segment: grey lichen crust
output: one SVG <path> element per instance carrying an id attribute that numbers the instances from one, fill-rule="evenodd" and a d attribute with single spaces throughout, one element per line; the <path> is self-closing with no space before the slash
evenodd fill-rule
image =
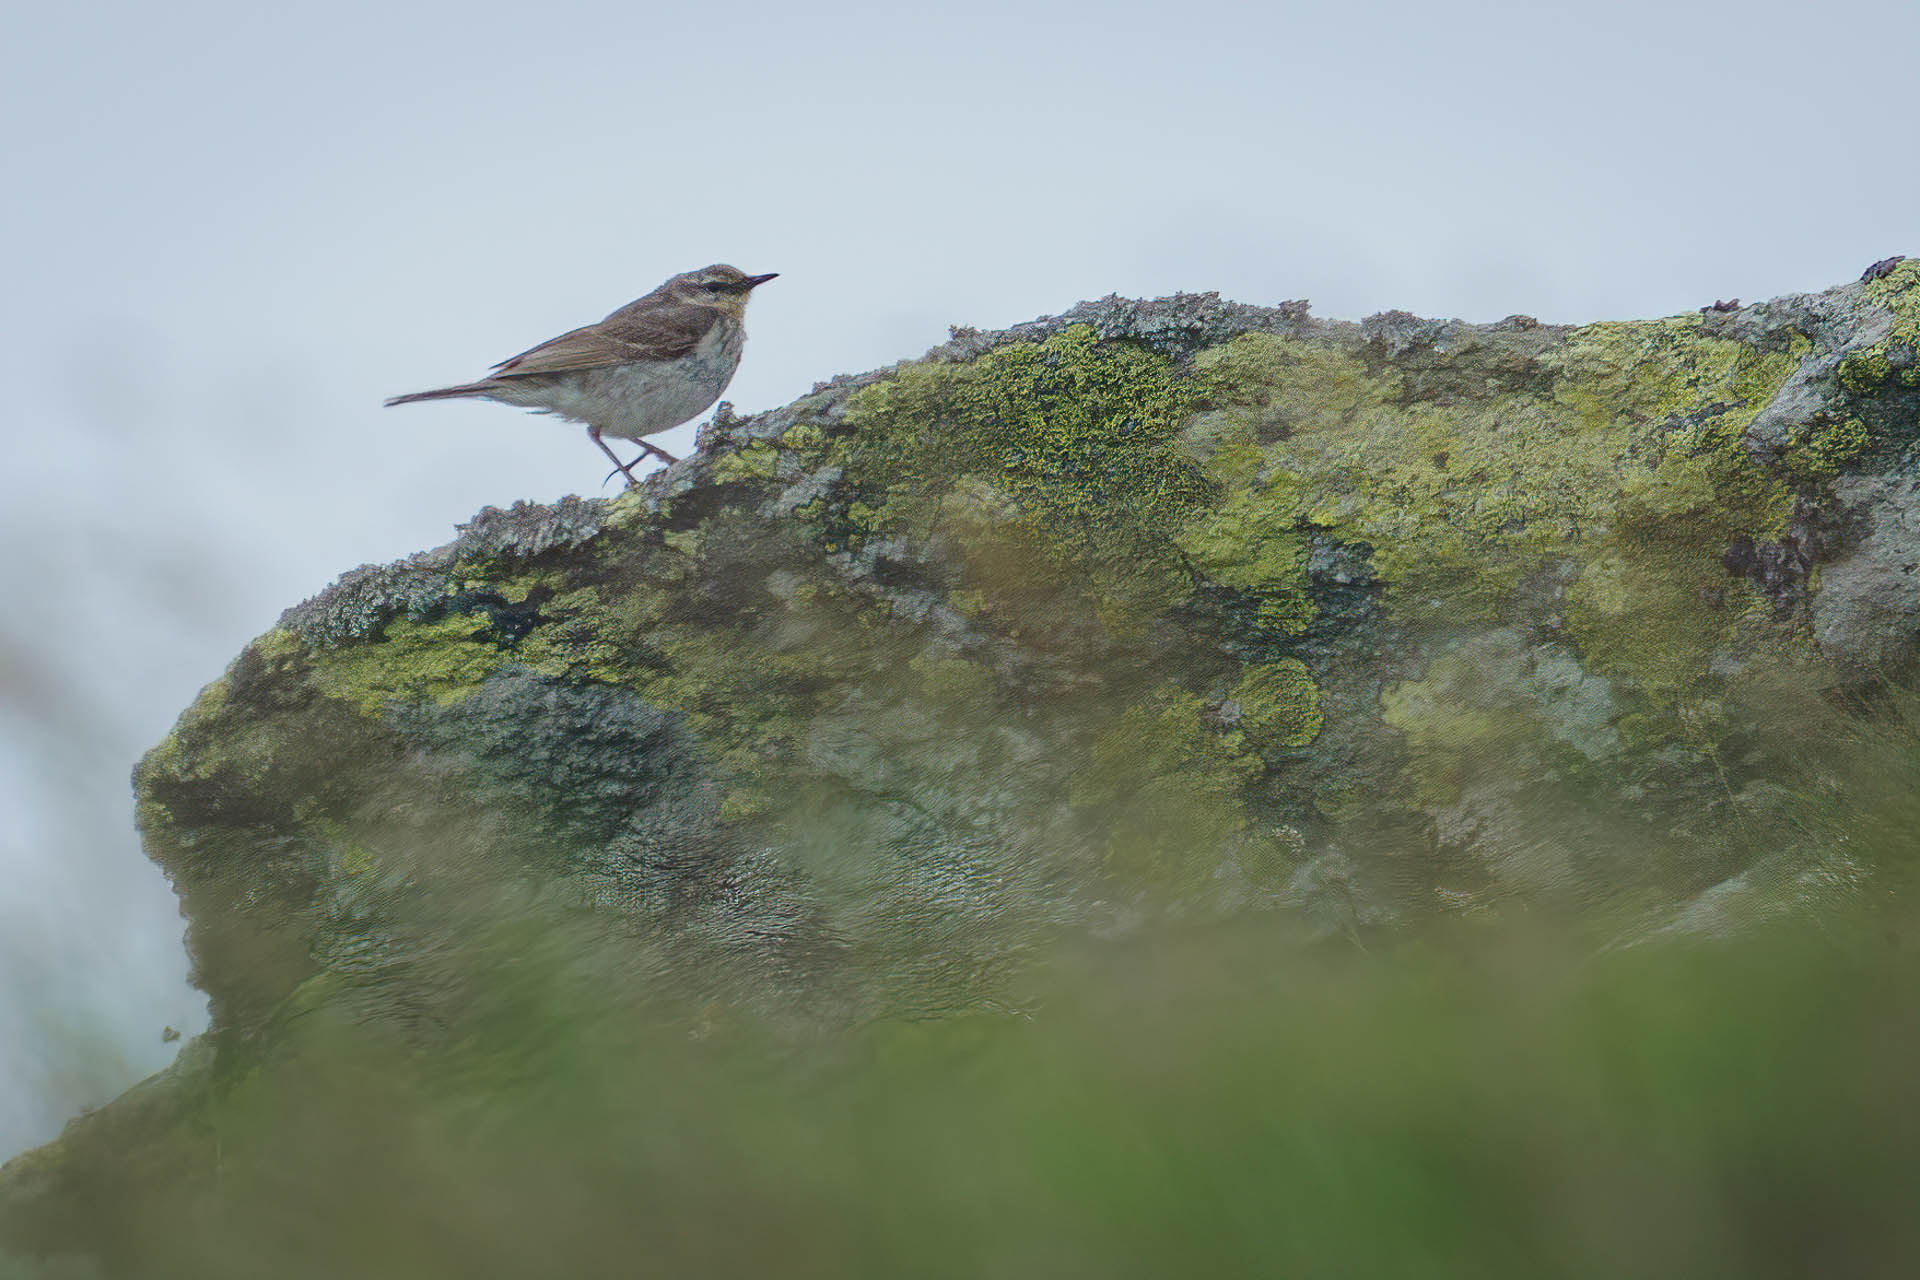
<path id="1" fill-rule="evenodd" d="M 1196 294 L 1144 303 L 1111 297 L 999 333 L 960 330 L 921 360 L 821 384 L 793 404 L 751 417 L 718 412 L 693 455 L 619 498 L 485 510 L 443 548 L 348 573 L 246 649 L 135 773 L 146 846 L 180 891 L 223 1053 L 251 1060 L 294 1018 L 321 1008 L 419 1031 L 456 1018 L 463 990 L 444 960 L 450 938 L 533 918 L 594 922 L 610 973 L 700 1002 L 752 1004 L 776 1017 L 939 1013 L 997 999 L 1033 938 L 1062 929 L 1120 930 L 1152 911 L 1290 912 L 1333 936 L 1538 904 L 1591 911 L 1618 938 L 1784 908 L 1857 879 L 1798 796 L 1809 724 L 1782 713 L 1782 688 L 1827 711 L 1858 689 L 1911 680 L 1917 626 L 1920 263 L 1902 262 L 1867 281 L 1752 306 L 1641 322 L 1556 327 L 1518 316 L 1484 326 L 1390 313 L 1353 325 Z"/>
<path id="2" fill-rule="evenodd" d="M 454 567 L 466 564 L 503 563 L 531 560 L 552 552 L 578 549 L 601 531 L 604 502 L 568 496 L 552 506 L 521 501 L 505 511 L 489 506 L 459 528 L 459 537 L 445 546 L 386 565 L 366 565 L 350 571 L 318 595 L 285 611 L 278 624 L 312 646 L 329 647 L 374 636 L 393 617 L 424 617 L 448 594 Z"/>

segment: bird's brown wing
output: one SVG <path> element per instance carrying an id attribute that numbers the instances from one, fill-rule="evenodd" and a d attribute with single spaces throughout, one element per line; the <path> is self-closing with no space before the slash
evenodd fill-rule
<path id="1" fill-rule="evenodd" d="M 494 366 L 493 377 L 525 377 L 673 359 L 688 355 L 719 317 L 713 309 L 695 306 L 635 304 L 616 312 L 602 322 L 568 332 Z"/>

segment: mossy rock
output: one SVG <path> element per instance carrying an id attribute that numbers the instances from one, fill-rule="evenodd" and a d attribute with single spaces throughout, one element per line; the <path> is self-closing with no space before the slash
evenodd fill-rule
<path id="1" fill-rule="evenodd" d="M 253 936 L 303 939 L 249 1007 L 261 1011 L 326 959 L 352 911 L 373 911 L 419 868 L 395 846 L 458 844 L 713 951 L 751 957 L 750 935 L 820 961 L 773 966 L 811 990 L 845 980 L 877 1006 L 943 1007 L 972 993 L 899 960 L 929 935 L 967 952 L 949 971 L 988 972 L 1016 934 L 1083 915 L 1077 894 L 1188 891 L 1269 901 L 1354 824 L 1456 833 L 1462 764 L 1497 723 L 1499 766 L 1523 785 L 1577 777 L 1595 804 L 1635 812 L 1651 829 L 1688 819 L 1701 794 L 1765 781 L 1770 760 L 1736 710 L 1771 681 L 1822 687 L 1853 678 L 1837 627 L 1812 640 L 1821 564 L 1845 562 L 1859 537 L 1846 497 L 1866 474 L 1902 474 L 1902 384 L 1876 363 L 1914 327 L 1920 274 L 1906 264 L 1863 284 L 1725 313 L 1568 328 L 1517 320 L 1483 327 L 1389 313 L 1356 327 L 1190 295 L 1149 304 L 1110 300 L 1000 334 L 963 333 L 921 361 L 834 383 L 780 411 L 717 418 L 694 457 L 620 500 L 485 512 L 448 548 L 350 575 L 254 645 L 141 767 L 149 846 L 190 897 L 233 877 L 216 916 L 257 888 Z M 1794 405 L 1805 420 L 1769 452 L 1752 435 Z"/>
<path id="2" fill-rule="evenodd" d="M 806 1023 L 1002 1007 L 1035 940 L 1066 930 L 1118 930 L 1150 913 L 1288 912 L 1330 935 L 1357 936 L 1424 918 L 1546 906 L 1589 912 L 1617 937 L 1663 928 L 1770 858 L 1769 886 L 1814 883 L 1778 870 L 1805 842 L 1774 797 L 1792 786 L 1808 721 L 1775 694 L 1784 687 L 1825 708 L 1909 675 L 1918 599 L 1898 569 L 1911 561 L 1920 393 L 1910 381 L 1920 275 L 1910 262 L 1865 283 L 1727 312 L 1581 327 L 1427 321 L 1395 313 L 1354 326 L 1192 294 L 1145 304 L 1111 299 L 998 334 L 964 331 L 920 361 L 833 383 L 778 411 L 716 418 L 693 456 L 618 499 L 483 511 L 448 547 L 349 574 L 248 647 L 135 773 L 145 844 L 182 893 L 197 981 L 213 995 L 216 1095 L 267 1060 L 292 1027 L 325 1017 L 379 1024 L 424 1044 L 460 1025 L 477 994 L 445 960 L 453 936 L 510 950 L 528 922 L 591 928 L 607 985 Z"/>

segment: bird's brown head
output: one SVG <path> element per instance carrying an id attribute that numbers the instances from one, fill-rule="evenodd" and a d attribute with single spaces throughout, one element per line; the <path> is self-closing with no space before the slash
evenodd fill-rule
<path id="1" fill-rule="evenodd" d="M 677 301 L 713 308 L 738 317 L 742 316 L 749 296 L 754 288 L 774 278 L 778 273 L 749 275 L 730 265 L 718 264 L 680 274 L 667 281 L 661 288 Z"/>

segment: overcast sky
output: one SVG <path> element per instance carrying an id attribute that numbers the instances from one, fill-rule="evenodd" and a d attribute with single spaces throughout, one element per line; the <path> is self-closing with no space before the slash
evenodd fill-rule
<path id="1" fill-rule="evenodd" d="M 727 397 L 746 412 L 789 401 L 819 379 L 921 353 L 956 323 L 999 327 L 1100 295 L 1212 290 L 1255 303 L 1309 297 L 1317 314 L 1353 318 L 1391 308 L 1489 321 L 1518 311 L 1556 322 L 1647 316 L 1841 283 L 1881 256 L 1920 250 L 1920 171 L 1913 154 L 1920 5 L 1900 3 L 1208 3 L 807 4 L 187 3 L 21 8 L 0 51 L 7 146 L 0 365 L 8 390 L 0 537 L 0 1155 L 51 1134 L 65 1115 L 166 1062 L 161 1026 L 199 1027 L 172 896 L 131 835 L 126 770 L 247 639 L 347 567 L 437 544 L 480 506 L 598 491 L 604 463 L 577 428 L 480 402 L 380 408 L 384 396 L 453 382 L 645 292 L 667 274 L 718 260 L 782 277 L 755 296 L 745 362 Z"/>

